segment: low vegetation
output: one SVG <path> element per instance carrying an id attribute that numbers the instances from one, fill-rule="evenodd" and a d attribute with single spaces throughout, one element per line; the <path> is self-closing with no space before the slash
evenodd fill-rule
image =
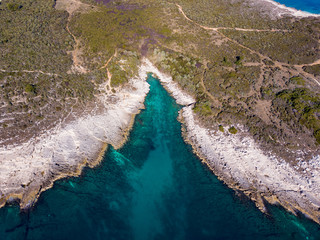
<path id="1" fill-rule="evenodd" d="M 303 125 L 312 131 L 316 140 L 320 145 L 320 134 L 319 136 L 320 128 L 320 98 L 319 94 L 312 93 L 310 90 L 303 88 L 299 88 L 292 90 L 284 90 L 277 94 L 275 102 L 279 99 L 288 104 L 282 104 L 281 101 L 276 103 L 279 109 L 280 114 L 280 118 L 287 122 L 297 122 Z"/>
<path id="2" fill-rule="evenodd" d="M 241 123 L 264 148 L 289 160 L 294 158 L 289 151 L 307 148 L 316 151 L 320 138 L 318 86 L 307 75 L 312 74 L 316 77 L 320 75 L 319 65 L 309 65 L 320 58 L 319 45 L 319 37 L 320 29 L 318 20 L 311 18 L 296 20 L 289 17 L 278 19 L 271 19 L 267 16 L 262 17 L 258 9 L 252 8 L 240 1 L 218 0 L 214 1 L 166 0 L 153 1 L 149 0 L 108 1 L 80 0 L 95 6 L 93 11 L 79 12 L 69 19 L 68 12 L 54 10 L 54 1 L 40 0 L 31 1 L 21 0 L 3 0 L 0 8 L 2 23 L 0 27 L 0 66 L 1 116 L 12 116 L 13 120 L 3 120 L 1 130 L 2 139 L 24 139 L 25 132 L 29 132 L 29 139 L 35 131 L 35 126 L 45 129 L 53 126 L 70 112 L 90 104 L 99 90 L 98 86 L 107 79 L 107 69 L 111 75 L 111 87 L 119 88 L 127 83 L 129 79 L 137 74 L 141 59 L 146 56 L 162 71 L 170 75 L 186 91 L 195 97 L 196 101 L 194 111 L 204 126 L 225 132 L 224 126 L 236 126 Z M 65 30 L 68 23 L 70 30 L 79 41 L 82 54 L 82 65 L 87 69 L 87 73 L 77 73 L 72 70 L 73 61 L 70 52 L 75 46 L 74 38 Z M 270 31 L 237 31 L 234 27 Z M 179 10 L 176 4 L 180 5 L 185 13 L 192 21 L 187 20 Z M 240 133 L 235 127 L 229 127 L 227 131 L 232 134 Z M 199 26 L 230 28 L 214 30 Z"/>
<path id="3" fill-rule="evenodd" d="M 320 76 L 320 64 L 316 64 L 318 65 L 309 66 L 305 66 L 304 65 L 303 70 L 309 73 L 314 75 L 315 76 Z"/>
<path id="4" fill-rule="evenodd" d="M 292 30 L 292 32 L 246 32 L 231 30 L 221 30 L 225 35 L 235 40 L 241 44 L 260 53 L 269 57 L 273 60 L 285 63 L 292 64 L 296 64 L 311 63 L 315 61 L 320 58 L 320 52 L 318 49 L 319 43 L 317 38 L 312 38 L 308 32 L 302 31 L 299 29 L 295 30 Z"/>
<path id="5" fill-rule="evenodd" d="M 235 134 L 239 131 L 233 126 L 229 128 L 228 130 L 231 134 Z"/>
<path id="6" fill-rule="evenodd" d="M 73 63 L 71 56 L 68 52 L 73 49 L 74 42 L 71 36 L 67 33 L 66 28 L 68 13 L 63 11 L 58 11 L 53 8 L 55 1 L 39 0 L 30 1 L 22 0 L 3 0 L 0 5 L 0 16 L 1 22 L 0 31 L 0 114 L 2 118 L 0 128 L 0 141 L 4 144 L 20 143 L 27 140 L 31 137 L 54 126 L 74 108 L 81 107 L 92 99 L 95 91 L 93 82 L 99 83 L 104 77 L 102 72 L 96 71 L 85 75 L 69 72 Z"/>

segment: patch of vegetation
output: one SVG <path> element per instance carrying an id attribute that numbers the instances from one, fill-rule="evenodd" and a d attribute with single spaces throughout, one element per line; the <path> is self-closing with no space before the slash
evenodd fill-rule
<path id="1" fill-rule="evenodd" d="M 25 88 L 25 92 L 30 93 L 36 94 L 36 86 L 32 84 L 27 84 Z"/>
<path id="2" fill-rule="evenodd" d="M 221 125 L 218 126 L 219 131 L 224 132 L 224 127 Z"/>
<path id="3" fill-rule="evenodd" d="M 237 65 L 241 65 L 242 64 L 241 60 L 242 62 L 242 57 L 240 56 L 236 56 L 236 59 L 235 64 Z"/>
<path id="4" fill-rule="evenodd" d="M 292 21 L 291 17 L 276 19 L 272 19 L 266 16 L 261 17 L 260 9 L 256 8 L 248 7 L 245 1 L 233 1 L 217 0 L 213 2 L 208 0 L 198 2 L 187 0 L 178 0 L 173 2 L 180 4 L 188 17 L 198 23 L 210 27 L 220 27 L 256 29 L 280 29 L 289 30 L 289 32 L 247 32 L 228 30 L 219 30 L 229 37 L 255 50 L 267 55 L 275 60 L 291 63 L 310 63 L 319 58 L 319 48 L 318 35 L 320 30 L 318 22 L 307 18 L 296 21 Z"/>
<path id="5" fill-rule="evenodd" d="M 305 80 L 300 76 L 293 76 L 295 77 L 291 77 L 289 80 L 289 82 L 294 84 L 297 85 L 304 86 L 305 84 Z"/>
<path id="6" fill-rule="evenodd" d="M 32 1 L 22 0 L 3 0 L 0 6 L 0 67 L 5 72 L 0 72 L 0 116 L 12 115 L 11 119 L 5 119 L 0 130 L 0 139 L 5 144 L 23 142 L 43 131 L 54 126 L 72 110 L 76 109 L 92 100 L 95 92 L 94 83 L 98 83 L 105 79 L 105 74 L 98 70 L 85 74 L 77 74 L 69 72 L 73 63 L 69 51 L 73 49 L 74 41 L 66 30 L 68 16 L 67 12 L 54 10 L 54 0 L 36 0 Z"/>
<path id="7" fill-rule="evenodd" d="M 200 1 L 179 0 L 173 1 L 151 1 L 133 0 L 129 2 L 123 1 L 111 2 L 100 8 L 98 12 L 83 14 L 73 19 L 72 26 L 72 31 L 83 40 L 86 50 L 86 59 L 90 69 L 100 66 L 114 53 L 115 49 L 137 53 L 138 59 L 140 54 L 146 56 L 162 71 L 172 76 L 174 80 L 185 90 L 192 94 L 197 101 L 194 110 L 203 123 L 209 127 L 215 122 L 229 125 L 240 123 L 246 125 L 253 136 L 262 143 L 268 143 L 274 150 L 279 144 L 278 138 L 283 142 L 289 142 L 288 131 L 292 117 L 286 119 L 278 116 L 274 108 L 263 106 L 280 101 L 285 110 L 291 104 L 275 95 L 287 88 L 294 89 L 302 86 L 309 87 L 306 79 L 302 79 L 294 73 L 291 64 L 298 64 L 309 63 L 320 57 L 318 39 L 319 27 L 312 19 L 303 19 L 293 22 L 291 18 L 271 19 L 267 17 L 262 18 L 259 12 L 249 8 L 240 1 L 234 2 L 219 0 L 213 2 L 208 0 Z M 125 67 L 126 55 L 119 56 L 110 62 L 110 68 L 113 75 L 112 85 L 117 86 L 126 82 L 130 75 Z M 186 20 L 177 9 L 175 3 L 179 3 L 188 17 L 198 23 L 205 26 L 219 27 L 263 29 L 283 29 L 285 32 L 258 32 L 227 30 L 219 30 L 222 34 L 201 28 L 196 24 Z M 280 125 L 267 125 L 269 115 L 280 121 Z M 273 61 L 280 61 L 288 64 L 285 72 Z M 266 56 L 264 59 L 245 48 L 247 47 Z M 241 44 L 225 39 L 224 35 Z M 297 122 L 296 128 L 301 128 L 301 123 Z M 251 63 L 261 63 L 262 67 Z M 289 138 L 294 139 L 294 134 Z"/>
<path id="8" fill-rule="evenodd" d="M 304 66 L 303 69 L 304 71 L 314 75 L 316 76 L 320 76 L 320 64 L 316 64 L 318 65 L 308 66 Z"/>
<path id="9" fill-rule="evenodd" d="M 228 130 L 231 134 L 235 134 L 239 131 L 233 126 L 229 128 Z"/>
<path id="10" fill-rule="evenodd" d="M 9 70 L 17 70 L 21 69 L 30 70 L 36 70 L 40 69 L 45 72 L 57 73 L 61 72 L 65 72 L 71 67 L 72 61 L 70 55 L 66 52 L 72 49 L 73 45 L 73 41 L 70 35 L 66 32 L 65 28 L 67 21 L 68 14 L 65 12 L 57 11 L 53 8 L 54 0 L 37 0 L 31 1 L 23 0 L 15 1 L 3 0 L 0 6 L 0 65 L 2 69 Z"/>
<path id="11" fill-rule="evenodd" d="M 202 116 L 208 116 L 212 114 L 212 112 L 211 108 L 210 103 L 199 103 L 201 104 L 196 104 L 194 108 L 193 107 L 194 112 L 200 114 Z"/>
<path id="12" fill-rule="evenodd" d="M 274 98 L 275 92 L 274 94 L 274 89 L 273 87 L 269 85 L 270 86 L 262 86 L 260 89 L 261 96 L 263 100 L 269 100 Z"/>
<path id="13" fill-rule="evenodd" d="M 22 5 L 17 4 L 19 3 L 15 3 L 9 2 L 11 3 L 7 3 L 7 8 L 11 11 L 16 11 L 22 8 Z"/>
<path id="14" fill-rule="evenodd" d="M 317 50 L 319 46 L 318 40 L 310 37 L 310 34 L 303 31 L 281 32 L 244 32 L 232 30 L 221 30 L 225 35 L 248 47 L 269 57 L 273 60 L 291 64 L 296 64 L 311 63 L 320 58 L 320 52 Z"/>
<path id="15" fill-rule="evenodd" d="M 239 98 L 248 94 L 250 90 L 251 86 L 253 86 L 256 80 L 259 76 L 260 71 L 259 67 L 250 67 L 238 66 L 231 69 L 230 68 L 226 69 L 218 65 L 217 65 L 208 70 L 207 70 L 204 76 L 204 82 L 207 87 L 208 91 L 218 97 L 232 97 Z"/>
<path id="16" fill-rule="evenodd" d="M 93 69 L 98 66 L 90 64 L 93 58 L 97 63 L 97 56 L 104 59 L 107 59 L 112 56 L 116 49 L 123 49 L 129 51 L 136 52 L 140 47 L 141 41 L 148 39 L 163 38 L 165 34 L 170 34 L 171 30 L 166 26 L 160 17 L 164 9 L 155 4 L 148 7 L 138 4 L 133 9 L 127 10 L 126 8 L 128 3 L 120 3 L 118 4 L 99 5 L 98 10 L 86 13 L 80 14 L 74 17 L 70 25 L 72 32 L 78 37 L 82 39 L 85 45 L 85 55 L 89 68 Z"/>
<path id="17" fill-rule="evenodd" d="M 256 28 L 267 28 L 275 22 L 267 20 L 260 17 L 259 13 L 250 9 L 245 7 L 241 1 L 233 2 L 226 1 L 222 0 L 210 1 L 196 1 L 198 2 L 187 0 L 179 0 L 174 2 L 178 2 L 183 8 L 187 16 L 199 23 L 209 26 L 216 27 L 236 27 L 249 28 L 247 27 Z M 255 20 L 259 19 L 259 21 Z"/>
<path id="18" fill-rule="evenodd" d="M 298 88 L 294 90 L 285 90 L 277 94 L 277 99 L 280 99 L 288 103 L 291 108 L 288 108 L 284 106 L 281 108 L 278 102 L 278 107 L 280 111 L 281 118 L 287 121 L 294 121 L 294 119 L 309 129 L 313 131 L 313 134 L 319 144 L 320 142 L 319 134 L 320 128 L 320 96 L 311 92 L 310 90 L 303 88 Z"/>
<path id="19" fill-rule="evenodd" d="M 117 57 L 113 57 L 111 62 L 109 63 L 108 68 L 112 76 L 111 79 L 111 86 L 116 87 L 120 86 L 128 82 L 129 79 L 135 76 L 138 72 L 138 68 L 140 64 L 139 56 L 136 53 L 124 50 L 120 50 L 118 51 L 118 55 Z"/>
<path id="20" fill-rule="evenodd" d="M 195 84 L 196 86 L 197 79 L 194 77 L 202 71 L 196 66 L 199 60 L 192 57 L 177 53 L 173 53 L 164 51 L 160 49 L 156 48 L 153 52 L 154 59 L 155 57 L 157 66 L 172 77 L 174 81 L 178 82 L 181 87 L 186 90 L 194 94 L 196 90 Z"/>

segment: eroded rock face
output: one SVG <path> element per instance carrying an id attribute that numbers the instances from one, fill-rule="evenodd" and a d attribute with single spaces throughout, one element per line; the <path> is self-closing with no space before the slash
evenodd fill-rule
<path id="1" fill-rule="evenodd" d="M 44 135 L 20 145 L 14 146 L 0 147 L 0 206 L 3 206 L 7 200 L 17 199 L 21 200 L 20 204 L 21 208 L 26 208 L 32 205 L 39 194 L 44 190 L 51 186 L 54 180 L 66 176 L 78 175 L 85 164 L 95 165 L 100 152 L 106 147 L 106 144 L 111 144 L 116 148 L 122 144 L 126 137 L 126 133 L 132 123 L 134 114 L 135 116 L 143 106 L 144 98 L 149 90 L 149 86 L 146 82 L 147 73 L 141 69 L 137 78 L 131 79 L 129 83 L 112 96 L 112 102 L 106 93 L 99 95 L 96 100 L 96 105 L 100 107 L 99 112 L 94 110 L 89 114 L 64 125 L 59 125 L 54 129 Z M 101 112 L 101 105 L 105 106 Z"/>

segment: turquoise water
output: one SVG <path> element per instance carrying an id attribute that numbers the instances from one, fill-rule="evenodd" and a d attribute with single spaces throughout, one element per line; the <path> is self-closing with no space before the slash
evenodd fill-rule
<path id="1" fill-rule="evenodd" d="M 296 9 L 316 14 L 320 14 L 320 1 L 318 0 L 276 0 L 276 2 L 278 2 L 287 6 L 287 7 L 291 7 Z"/>
<path id="2" fill-rule="evenodd" d="M 270 207 L 271 216 L 267 216 L 261 213 L 252 202 L 243 197 L 238 197 L 233 190 L 229 189 L 218 180 L 200 161 L 192 152 L 191 146 L 185 144 L 181 136 L 181 125 L 177 120 L 179 107 L 163 88 L 157 80 L 149 76 L 148 81 L 151 86 L 150 91 L 146 99 L 146 108 L 137 117 L 128 142 L 123 148 L 117 151 L 111 148 L 106 153 L 102 164 L 94 169 L 87 168 L 81 176 L 57 181 L 53 188 L 43 193 L 35 207 L 27 213 L 19 213 L 18 207 L 10 206 L 0 209 L 0 239 L 26 239 L 30 240 L 71 239 L 133 239 L 137 240 L 168 239 L 193 239 L 197 240 L 206 239 L 229 240 L 242 239 L 320 239 L 320 229 L 318 225 L 302 217 L 297 218 L 278 207 Z"/>

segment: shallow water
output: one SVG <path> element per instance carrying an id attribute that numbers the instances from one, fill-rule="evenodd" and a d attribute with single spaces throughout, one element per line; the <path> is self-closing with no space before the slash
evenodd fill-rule
<path id="1" fill-rule="evenodd" d="M 19 213 L 18 207 L 12 206 L 0 209 L 0 239 L 118 239 L 134 239 L 139 240 L 150 239 L 270 239 L 320 239 L 320 229 L 318 225 L 304 218 L 297 218 L 281 209 L 276 207 L 270 207 L 271 216 L 264 215 L 247 199 L 236 196 L 233 190 L 229 189 L 219 181 L 193 153 L 191 147 L 183 142 L 181 135 L 181 125 L 177 120 L 179 107 L 163 88 L 157 80 L 149 76 L 148 81 L 151 87 L 145 103 L 146 107 L 137 117 L 128 142 L 123 148 L 117 151 L 111 148 L 106 152 L 104 159 L 100 166 L 94 169 L 86 169 L 81 177 L 70 178 L 56 182 L 53 188 L 42 194 L 34 209 L 28 213 Z"/>
<path id="2" fill-rule="evenodd" d="M 275 0 L 275 1 L 285 5 L 288 7 L 290 7 L 307 12 L 316 14 L 320 14 L 320 1 L 318 0 Z"/>

